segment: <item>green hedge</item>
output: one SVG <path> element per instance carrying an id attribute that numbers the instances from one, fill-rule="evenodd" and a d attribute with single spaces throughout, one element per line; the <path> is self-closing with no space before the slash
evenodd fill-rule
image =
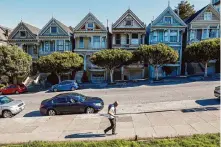
<path id="1" fill-rule="evenodd" d="M 154 139 L 143 141 L 135 141 L 115 140 L 111 141 L 91 142 L 87 141 L 81 142 L 33 142 L 21 144 L 13 145 L 5 145 L 5 147 L 219 147 L 220 145 L 220 134 L 207 134 L 205 135 L 194 135 L 190 137 L 169 138 L 167 139 Z"/>

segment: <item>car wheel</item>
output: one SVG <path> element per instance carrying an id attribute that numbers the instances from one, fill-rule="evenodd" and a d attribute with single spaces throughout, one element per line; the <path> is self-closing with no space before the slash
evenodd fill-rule
<path id="1" fill-rule="evenodd" d="M 86 113 L 89 114 L 91 114 L 95 112 L 94 108 L 90 107 L 87 107 L 86 109 Z"/>
<path id="2" fill-rule="evenodd" d="M 47 114 L 49 115 L 47 116 L 55 116 L 56 115 L 56 111 L 52 109 L 49 109 Z"/>
<path id="3" fill-rule="evenodd" d="M 75 91 L 75 88 L 73 87 L 72 86 L 71 91 Z"/>
<path id="4" fill-rule="evenodd" d="M 52 90 L 55 92 L 57 92 L 59 90 L 55 88 L 55 89 Z"/>
<path id="5" fill-rule="evenodd" d="M 17 91 L 15 91 L 15 94 L 19 94 L 19 92 Z"/>
<path id="6" fill-rule="evenodd" d="M 11 118 L 13 116 L 11 111 L 7 110 L 3 111 L 3 114 L 2 114 L 4 118 Z"/>

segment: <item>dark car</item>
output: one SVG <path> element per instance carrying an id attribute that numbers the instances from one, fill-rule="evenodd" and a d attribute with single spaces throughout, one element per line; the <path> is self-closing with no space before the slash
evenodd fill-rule
<path id="1" fill-rule="evenodd" d="M 104 103 L 102 99 L 97 97 L 91 97 L 85 96 L 81 94 L 75 93 L 63 93 L 65 94 L 60 94 L 50 99 L 43 100 L 41 103 L 40 109 L 40 113 L 43 115 L 47 115 L 52 116 L 60 114 L 75 113 L 95 113 L 103 109 L 104 105 Z"/>

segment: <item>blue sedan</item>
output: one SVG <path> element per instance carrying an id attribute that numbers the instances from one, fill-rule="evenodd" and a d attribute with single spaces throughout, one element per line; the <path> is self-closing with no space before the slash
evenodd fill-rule
<path id="1" fill-rule="evenodd" d="M 67 80 L 63 81 L 60 83 L 52 86 L 50 90 L 51 91 L 55 92 L 60 91 L 73 91 L 79 88 L 78 84 L 73 80 Z"/>

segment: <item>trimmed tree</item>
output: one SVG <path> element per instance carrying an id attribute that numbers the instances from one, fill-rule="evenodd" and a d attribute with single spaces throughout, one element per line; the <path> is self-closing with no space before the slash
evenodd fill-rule
<path id="1" fill-rule="evenodd" d="M 40 57 L 38 61 L 37 60 L 38 69 L 40 72 L 51 73 L 55 73 L 58 77 L 60 83 L 61 81 L 60 74 L 63 73 L 69 72 L 75 70 L 75 71 L 80 69 L 82 67 L 83 63 L 83 59 L 78 54 L 71 52 L 55 52 L 49 55 Z"/>
<path id="2" fill-rule="evenodd" d="M 156 80 L 159 80 L 158 72 L 158 68 L 164 65 L 165 64 L 175 63 L 178 59 L 178 53 L 172 48 L 164 44 L 160 43 L 161 44 L 153 45 L 141 45 L 135 52 L 135 53 L 139 60 L 143 61 L 145 64 L 149 64 L 149 65 L 153 66 L 156 74 Z"/>
<path id="3" fill-rule="evenodd" d="M 32 59 L 31 56 L 26 53 L 21 49 L 16 46 L 0 46 L 0 76 L 8 76 L 11 82 L 16 84 L 17 82 L 17 78 L 19 77 L 23 77 L 28 76 L 28 75 L 30 72 L 32 63 Z"/>
<path id="4" fill-rule="evenodd" d="M 110 72 L 111 83 L 113 83 L 113 77 L 114 69 L 117 68 L 118 68 L 126 64 L 132 59 L 133 55 L 132 53 L 126 50 L 120 49 L 107 49 L 94 53 L 90 58 L 92 63 L 100 67 L 103 67 Z"/>
<path id="5" fill-rule="evenodd" d="M 177 15 L 179 10 L 179 17 L 183 20 L 189 17 L 195 13 L 194 6 L 195 5 L 191 5 L 189 1 L 185 0 L 182 0 L 178 5 L 178 7 L 174 10 L 176 14 L 177 12 Z"/>
<path id="6" fill-rule="evenodd" d="M 204 73 L 204 77 L 207 77 L 207 70 L 208 64 L 210 60 L 220 60 L 220 39 L 218 38 L 214 39 L 211 39 L 205 40 L 195 43 L 188 45 L 184 52 L 185 56 L 187 62 L 199 62 L 205 65 Z"/>

